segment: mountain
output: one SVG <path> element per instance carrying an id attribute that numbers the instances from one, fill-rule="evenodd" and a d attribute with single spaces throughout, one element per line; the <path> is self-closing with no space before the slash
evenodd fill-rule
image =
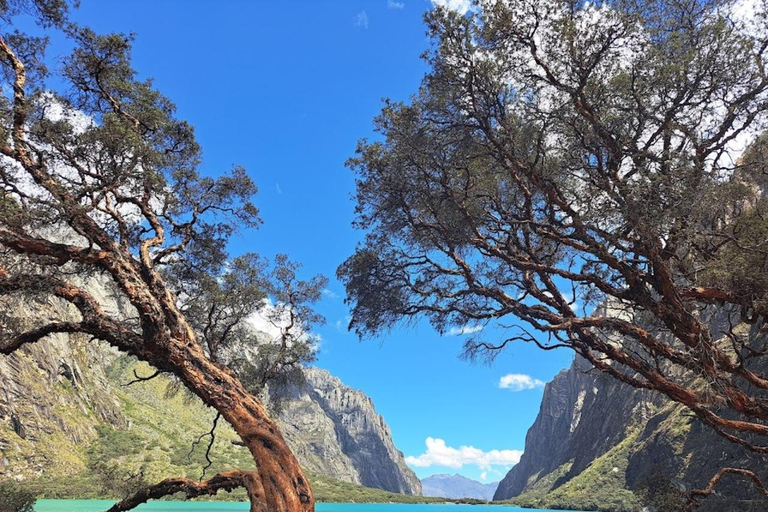
<path id="1" fill-rule="evenodd" d="M 293 388 L 290 392 L 290 399 L 280 407 L 277 419 L 286 439 L 303 466 L 319 474 L 332 475 L 336 478 L 349 482 L 394 492 L 410 494 L 421 494 L 421 484 L 417 476 L 405 463 L 404 456 L 394 445 L 389 428 L 382 417 L 376 412 L 371 398 L 360 391 L 348 387 L 327 371 L 310 367 L 306 372 L 306 382 Z"/>
<path id="2" fill-rule="evenodd" d="M 204 454 L 215 413 L 163 375 L 146 382 L 125 385 L 137 375 L 151 375 L 149 366 L 118 353 L 106 345 L 79 335 L 55 335 L 8 356 L 0 356 L 0 479 L 39 480 L 49 495 L 99 495 L 100 478 L 111 474 L 142 474 L 148 482 L 175 475 L 200 478 L 201 468 L 208 464 Z M 350 388 L 324 370 L 308 368 L 306 381 L 288 390 L 289 398 L 280 406 L 277 421 L 303 467 L 312 474 L 397 493 L 421 494 L 421 483 L 407 466 L 402 453 L 394 446 L 388 426 L 364 393 Z M 233 443 L 237 437 L 230 427 L 220 424 L 216 430 L 208 474 L 253 464 L 246 449 Z M 29 319 L 66 315 L 56 304 L 25 304 Z"/>
<path id="3" fill-rule="evenodd" d="M 641 498 L 651 490 L 669 489 L 670 496 L 679 495 L 679 488 L 702 488 L 722 466 L 757 468 L 763 478 L 768 477 L 768 459 L 726 441 L 696 419 L 683 407 L 654 392 L 633 388 L 595 370 L 580 358 L 546 385 L 539 413 L 527 434 L 524 455 L 499 484 L 493 500 L 509 500 L 521 506 L 582 509 L 586 510 L 633 511 L 641 509 Z M 717 487 L 722 499 L 715 497 L 705 500 L 701 510 L 733 511 L 766 510 L 766 504 L 750 484 L 736 478 L 726 478 Z M 760 328 L 753 328 L 747 335 L 756 336 Z"/>
<path id="4" fill-rule="evenodd" d="M 436 474 L 421 480 L 422 486 L 422 492 L 423 496 L 454 498 L 458 499 L 463 498 L 473 498 L 491 501 L 499 482 L 486 484 L 464 477 L 460 475 Z"/>

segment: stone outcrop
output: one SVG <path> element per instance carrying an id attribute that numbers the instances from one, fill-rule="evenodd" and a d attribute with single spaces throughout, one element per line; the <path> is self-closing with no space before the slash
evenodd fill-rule
<path id="1" fill-rule="evenodd" d="M 580 358 L 546 385 L 538 417 L 527 433 L 524 453 L 519 464 L 512 468 L 501 482 L 494 496 L 495 500 L 514 499 L 516 503 L 531 506 L 574 508 L 589 510 L 641 510 L 645 488 L 668 484 L 672 489 L 701 488 L 723 465 L 759 469 L 766 476 L 767 459 L 728 442 L 700 423 L 683 407 L 654 392 L 635 389 L 595 370 Z M 751 485 L 734 478 L 727 478 L 719 488 L 720 495 L 729 497 L 726 501 L 707 500 L 717 504 L 713 510 L 743 510 L 766 505 L 740 501 L 759 497 Z"/>
<path id="2" fill-rule="evenodd" d="M 370 398 L 362 392 L 348 387 L 327 371 L 310 367 L 306 372 L 306 382 L 296 386 L 290 392 L 290 400 L 281 406 L 278 419 L 287 440 L 303 465 L 312 472 L 328 475 L 338 475 L 337 478 L 350 482 L 395 492 L 410 494 L 421 494 L 421 483 L 412 470 L 406 466 L 403 454 L 394 445 L 389 428 L 382 417 L 377 413 Z"/>

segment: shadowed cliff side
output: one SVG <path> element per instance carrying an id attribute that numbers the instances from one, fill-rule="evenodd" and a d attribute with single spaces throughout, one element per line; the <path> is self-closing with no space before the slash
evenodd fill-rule
<path id="1" fill-rule="evenodd" d="M 710 428 L 703 425 L 684 408 L 653 392 L 633 388 L 595 370 L 583 359 L 577 358 L 569 369 L 561 371 L 545 388 L 539 415 L 527 433 L 524 453 L 519 464 L 512 468 L 499 485 L 493 500 L 509 500 L 521 506 L 620 511 L 640 510 L 647 501 L 648 488 L 666 487 L 674 494 L 686 489 L 703 487 L 722 466 L 754 468 L 765 477 L 767 459 L 721 438 Z M 718 495 L 705 501 L 701 510 L 735 511 L 764 510 L 767 504 L 758 500 L 759 496 L 748 482 L 728 477 L 718 486 Z M 756 336 L 758 329 L 754 327 L 747 335 Z"/>

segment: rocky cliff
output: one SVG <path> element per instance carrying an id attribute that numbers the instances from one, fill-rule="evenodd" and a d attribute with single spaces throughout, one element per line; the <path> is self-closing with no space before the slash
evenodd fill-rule
<path id="1" fill-rule="evenodd" d="M 304 466 L 317 473 L 335 476 L 345 481 L 405 494 L 421 494 L 421 483 L 413 471 L 406 466 L 403 454 L 394 445 L 389 428 L 382 417 L 376 412 L 371 398 L 360 391 L 348 387 L 327 371 L 310 367 L 306 372 L 306 382 L 290 390 L 290 398 L 280 409 L 278 417 L 281 428 L 292 448 Z"/>
<path id="2" fill-rule="evenodd" d="M 142 474 L 149 480 L 170 476 L 191 476 L 199 479 L 201 468 L 207 464 L 204 447 L 209 439 L 195 445 L 196 440 L 210 430 L 214 413 L 192 396 L 174 392 L 175 384 L 165 377 L 125 386 L 135 375 L 149 375 L 152 371 L 146 365 L 116 353 L 105 345 L 81 337 L 61 335 L 49 338 L 10 356 L 0 356 L 0 479 L 32 480 L 41 477 L 54 495 L 58 486 L 81 485 L 83 493 L 96 492 L 97 481 L 106 466 Z M 324 370 L 308 369 L 306 382 L 289 390 L 290 398 L 282 406 L 278 420 L 289 443 L 305 469 L 312 473 L 393 492 L 420 494 L 421 486 L 417 477 L 405 464 L 404 457 L 393 444 L 388 426 L 376 412 L 371 399 L 361 392 L 349 388 Z M 231 443 L 237 437 L 227 426 L 219 426 L 216 433 L 210 472 L 251 464 L 245 449 Z M 41 305 L 39 311 L 31 310 L 29 316 L 51 314 L 51 305 Z"/>
<path id="3" fill-rule="evenodd" d="M 494 496 L 495 500 L 513 499 L 517 503 L 525 506 L 627 511 L 640 509 L 648 491 L 666 487 L 672 490 L 704 486 L 719 468 L 726 465 L 755 468 L 765 473 L 767 459 L 729 443 L 701 424 L 680 406 L 655 393 L 630 387 L 594 370 L 584 360 L 576 359 L 570 368 L 561 372 L 545 388 L 539 414 L 527 434 L 524 455 L 501 482 Z M 711 510 L 765 510 L 766 503 L 740 501 L 759 497 L 750 484 L 731 478 L 721 484 L 721 494 L 730 498 L 723 503 L 708 499 Z"/>

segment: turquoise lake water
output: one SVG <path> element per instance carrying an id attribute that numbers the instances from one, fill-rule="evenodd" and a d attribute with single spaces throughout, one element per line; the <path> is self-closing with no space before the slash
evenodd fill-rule
<path id="1" fill-rule="evenodd" d="M 343 504 L 321 503 L 316 505 L 316 512 L 514 512 L 538 512 L 534 509 L 525 509 L 514 507 L 493 506 L 489 505 L 429 504 Z M 244 503 L 214 502 L 164 502 L 152 502 L 140 506 L 133 510 L 140 512 L 243 512 L 248 510 L 248 505 Z M 115 502 L 111 501 L 81 500 L 39 500 L 35 508 L 35 512 L 104 512 Z"/>

